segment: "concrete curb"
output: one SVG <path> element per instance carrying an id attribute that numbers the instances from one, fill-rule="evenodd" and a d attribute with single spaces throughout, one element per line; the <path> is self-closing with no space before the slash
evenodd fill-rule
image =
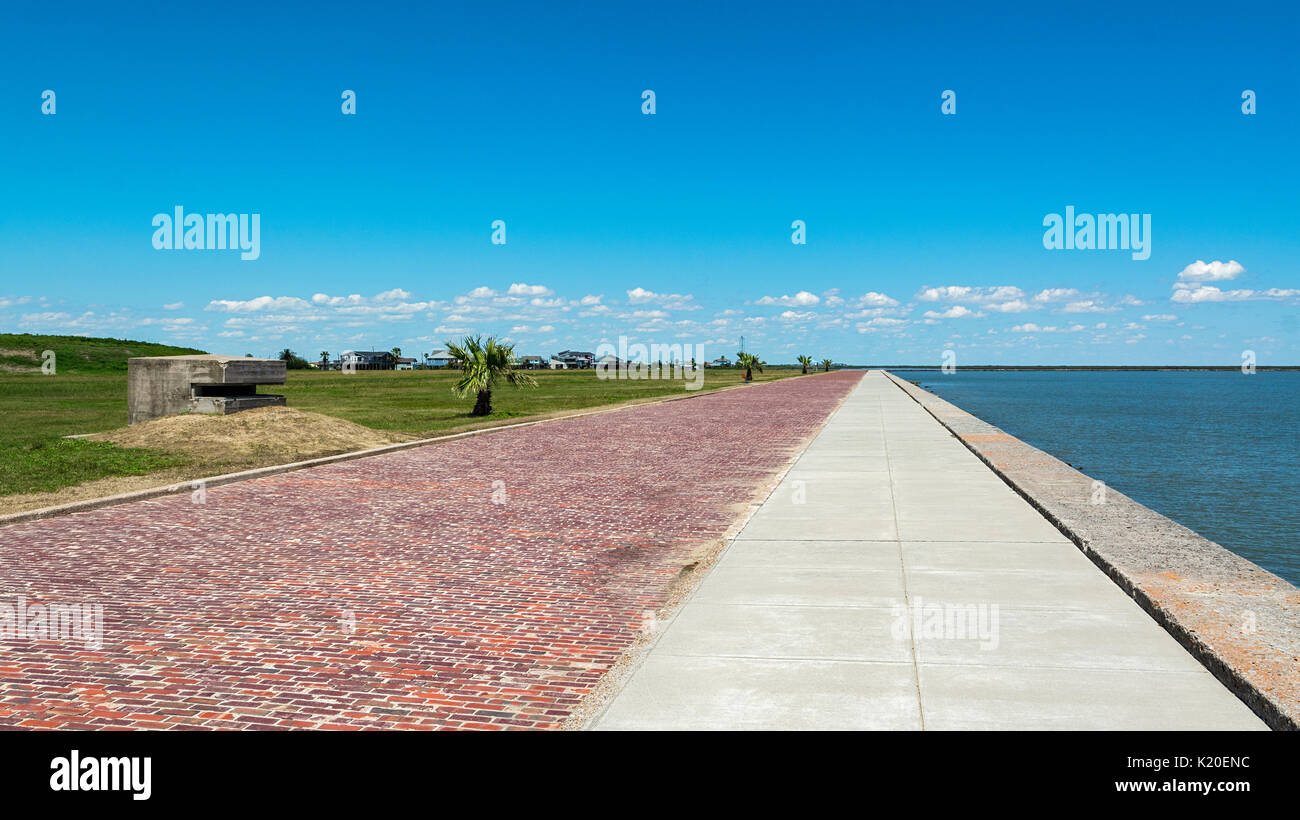
<path id="1" fill-rule="evenodd" d="M 568 414 L 393 444 L 380 447 L 213 476 L 190 479 L 178 483 L 42 508 L 0 515 L 0 527 L 175 494 L 191 490 L 199 482 L 206 488 L 308 468 L 391 453 L 457 439 L 586 416 L 619 411 L 650 404 L 684 400 L 778 382 L 774 382 L 743 383 L 706 391 L 693 391 L 681 396 L 671 395 L 634 403 L 589 410 L 579 410 Z M 809 373 L 787 378 L 801 378 L 825 374 Z"/>
<path id="2" fill-rule="evenodd" d="M 1104 488 L 1104 504 L 1091 504 L 1097 482 L 1077 470 L 909 382 L 885 372 L 893 382 L 919 404 L 1053 524 L 1273 730 L 1300 730 L 1300 588 L 1110 488 Z"/>

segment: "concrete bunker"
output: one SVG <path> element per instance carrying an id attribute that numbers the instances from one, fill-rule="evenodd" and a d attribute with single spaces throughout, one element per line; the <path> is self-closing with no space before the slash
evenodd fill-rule
<path id="1" fill-rule="evenodd" d="M 135 357 L 128 360 L 128 424 L 135 424 L 162 416 L 188 412 L 223 415 L 263 406 L 283 406 L 287 403 L 283 395 L 257 393 L 257 386 L 264 384 L 283 384 L 286 380 L 286 363 L 280 360 L 204 354 L 160 357 Z"/>

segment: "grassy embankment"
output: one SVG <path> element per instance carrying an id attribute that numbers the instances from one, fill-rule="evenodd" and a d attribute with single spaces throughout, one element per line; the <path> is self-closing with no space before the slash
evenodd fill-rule
<path id="1" fill-rule="evenodd" d="M 598 380 L 592 371 L 533 371 L 540 387 L 519 390 L 503 385 L 493 393 L 494 413 L 485 419 L 469 416 L 473 401 L 454 398 L 450 389 L 455 373 L 438 371 L 377 371 L 348 374 L 290 370 L 287 384 L 262 390 L 286 394 L 290 412 L 271 408 L 221 417 L 173 417 L 125 430 L 126 358 L 141 355 L 175 355 L 200 351 L 118 340 L 0 334 L 0 413 L 5 429 L 0 441 L 0 513 L 101 496 L 222 473 L 557 414 L 594 407 L 685 394 L 681 380 Z M 739 370 L 706 371 L 704 391 L 739 383 Z M 56 375 L 40 374 L 40 353 L 49 348 L 56 352 Z M 766 381 L 798 374 L 798 369 L 770 368 L 755 381 Z M 107 437 L 131 446 L 61 436 L 109 432 Z"/>
<path id="2" fill-rule="evenodd" d="M 106 477 L 142 475 L 182 464 L 183 458 L 153 449 L 121 448 L 105 442 L 67 439 L 61 437 L 120 427 L 125 419 L 126 383 L 126 359 L 132 356 L 178 355 L 203 351 L 125 340 L 0 333 L 0 495 L 45 492 Z M 45 350 L 54 351 L 54 374 L 45 376 L 40 370 Z"/>

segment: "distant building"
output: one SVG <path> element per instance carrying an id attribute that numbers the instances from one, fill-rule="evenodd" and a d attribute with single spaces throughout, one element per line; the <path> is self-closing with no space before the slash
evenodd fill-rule
<path id="1" fill-rule="evenodd" d="M 563 360 L 553 357 L 549 360 L 548 365 L 549 369 L 555 370 L 560 369 L 570 369 L 568 364 Z"/>
<path id="2" fill-rule="evenodd" d="M 526 355 L 519 358 L 520 366 L 524 369 L 535 369 L 547 367 L 547 362 L 543 357 L 535 355 Z"/>
<path id="3" fill-rule="evenodd" d="M 554 358 L 564 362 L 567 368 L 588 368 L 594 366 L 595 356 L 593 352 L 566 350 L 558 353 Z"/>
<path id="4" fill-rule="evenodd" d="M 729 367 L 733 365 L 724 355 L 710 362 L 706 363 L 706 367 Z"/>
<path id="5" fill-rule="evenodd" d="M 449 367 L 454 366 L 456 360 L 446 349 L 440 349 L 424 355 L 423 360 L 423 366 L 433 368 Z"/>
<path id="6" fill-rule="evenodd" d="M 399 357 L 395 359 L 395 370 L 414 370 L 418 359 Z"/>
<path id="7" fill-rule="evenodd" d="M 340 356 L 340 368 L 345 370 L 349 369 L 362 370 L 393 370 L 396 366 L 396 358 L 390 351 L 345 351 Z"/>

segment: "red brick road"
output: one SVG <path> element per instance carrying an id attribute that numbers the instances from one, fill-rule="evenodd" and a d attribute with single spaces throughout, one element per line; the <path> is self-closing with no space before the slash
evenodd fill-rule
<path id="1" fill-rule="evenodd" d="M 861 377 L 854 372 L 774 383 L 501 432 L 213 488 L 200 506 L 184 494 L 0 528 L 0 605 L 70 603 L 103 605 L 103 642 L 96 650 L 77 640 L 0 636 L 0 728 L 555 728 L 636 638 L 646 610 L 658 609 L 692 548 L 722 535 L 757 488 L 772 478 Z M 496 481 L 504 482 L 504 503 L 492 503 Z"/>

